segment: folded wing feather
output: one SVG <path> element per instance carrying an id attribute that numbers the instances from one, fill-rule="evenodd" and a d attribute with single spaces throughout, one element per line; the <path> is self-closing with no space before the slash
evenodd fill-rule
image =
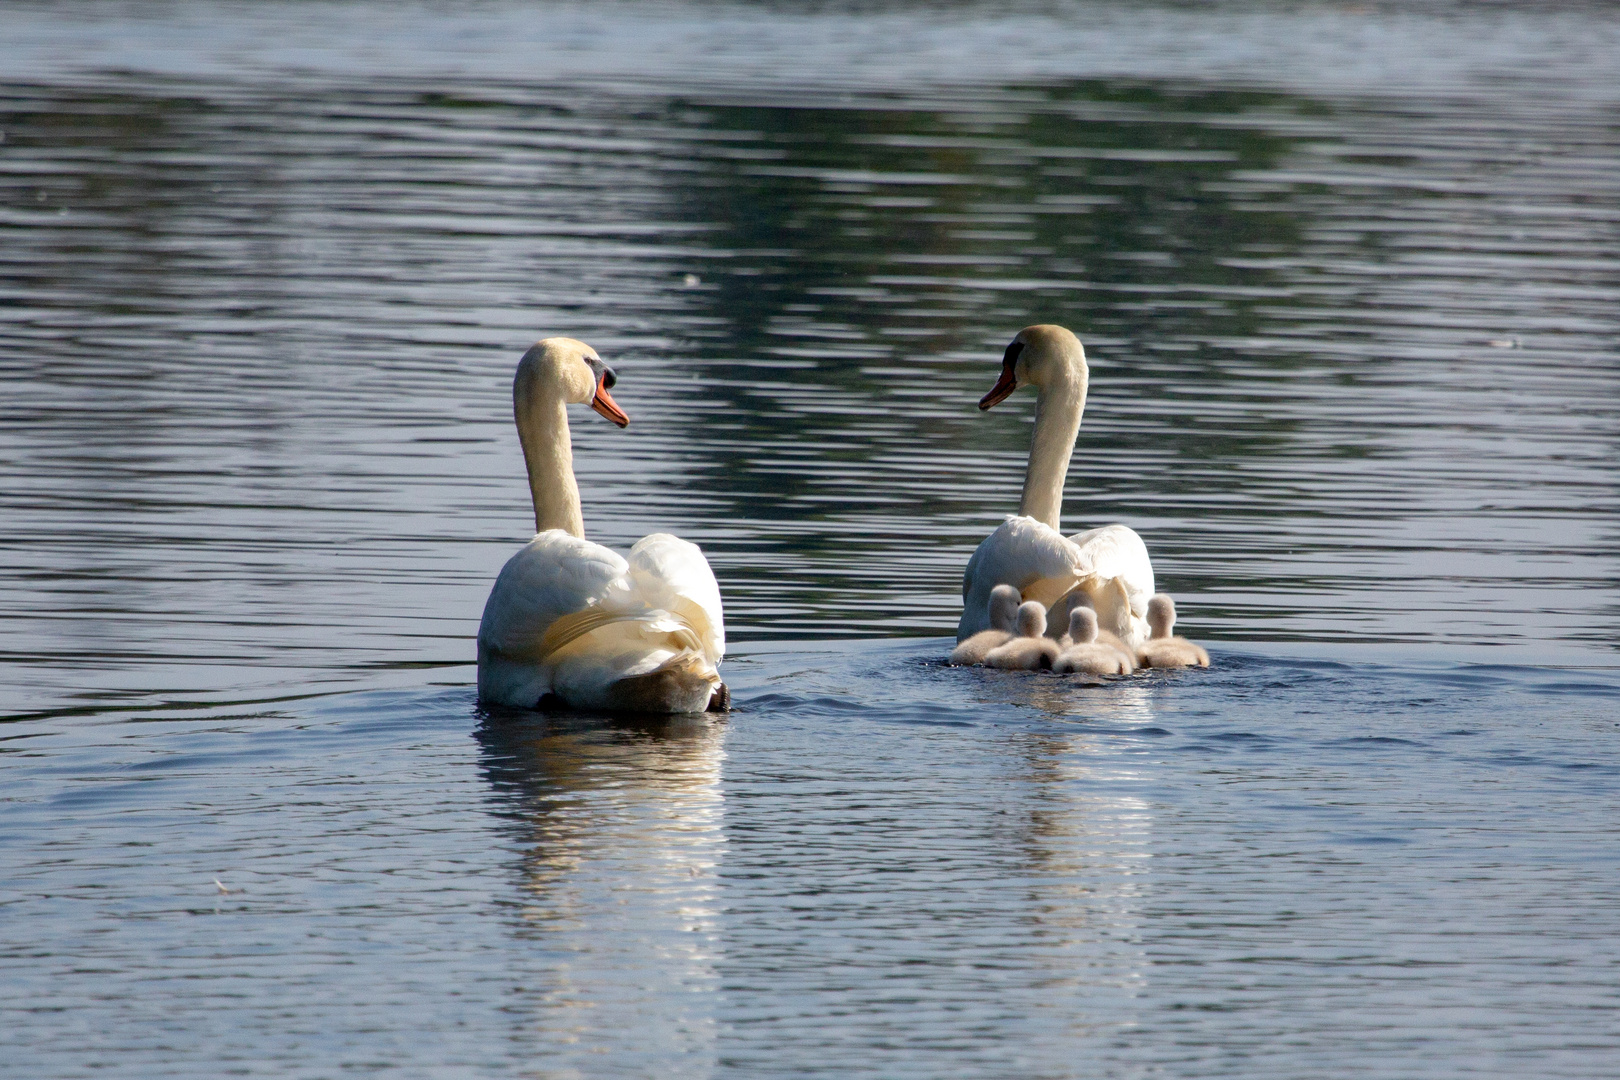
<path id="1" fill-rule="evenodd" d="M 536 535 L 532 541 L 511 557 L 502 569 L 486 605 L 479 633 L 479 644 L 510 660 L 537 663 L 560 646 L 552 627 L 565 617 L 588 614 L 610 596 L 617 585 L 621 588 L 629 566 L 624 558 L 610 549 L 559 530 L 549 530 Z"/>

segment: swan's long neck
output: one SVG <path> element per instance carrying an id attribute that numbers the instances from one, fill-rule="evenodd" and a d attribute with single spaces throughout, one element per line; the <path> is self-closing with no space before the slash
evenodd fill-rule
<path id="1" fill-rule="evenodd" d="M 560 396 L 527 403 L 520 397 L 516 407 L 516 419 L 528 473 L 537 532 L 560 529 L 576 537 L 584 538 L 580 497 L 573 469 L 571 443 L 564 403 Z"/>
<path id="2" fill-rule="evenodd" d="M 1087 392 L 1087 373 L 1082 369 L 1061 372 L 1040 388 L 1037 402 L 1035 425 L 1019 514 L 1034 518 L 1059 531 L 1064 483 L 1073 448 L 1079 429 Z"/>

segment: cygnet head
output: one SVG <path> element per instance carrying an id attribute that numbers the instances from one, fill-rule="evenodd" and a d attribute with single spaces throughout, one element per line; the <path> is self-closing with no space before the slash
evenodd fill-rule
<path id="1" fill-rule="evenodd" d="M 1019 637 L 1039 637 L 1044 635 L 1046 628 L 1046 607 L 1036 601 L 1027 601 L 1018 607 L 1016 617 L 1016 632 Z"/>
<path id="2" fill-rule="evenodd" d="M 1155 595 L 1148 600 L 1146 619 L 1149 625 L 1152 638 L 1167 638 L 1172 636 L 1176 615 L 1173 599 L 1167 594 L 1160 593 Z"/>
<path id="3" fill-rule="evenodd" d="M 992 589 L 989 600 L 989 618 L 991 628 L 1010 633 L 1014 631 L 1021 598 L 1019 590 L 1010 585 L 1002 584 Z"/>
<path id="4" fill-rule="evenodd" d="M 1069 624 L 1069 636 L 1074 644 L 1090 644 L 1096 641 L 1098 630 L 1097 616 L 1094 610 L 1088 606 L 1077 606 L 1071 610 Z"/>
<path id="5" fill-rule="evenodd" d="M 564 337 L 554 337 L 539 341 L 526 352 L 519 363 L 513 386 L 514 404 L 520 431 L 528 429 L 528 416 L 549 400 L 588 405 L 621 428 L 628 426 L 629 418 L 607 392 L 616 382 L 615 372 L 605 365 L 592 347 L 580 341 Z"/>
<path id="6" fill-rule="evenodd" d="M 1022 329 L 1005 350 L 1001 375 L 992 389 L 980 401 L 979 408 L 986 411 L 1009 397 L 1019 386 L 1032 385 L 1041 390 L 1051 387 L 1078 389 L 1083 395 L 1089 376 L 1083 345 L 1070 330 L 1054 324 L 1038 324 Z"/>

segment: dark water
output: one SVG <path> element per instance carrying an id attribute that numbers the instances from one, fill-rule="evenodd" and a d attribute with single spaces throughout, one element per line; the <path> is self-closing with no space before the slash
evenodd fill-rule
<path id="1" fill-rule="evenodd" d="M 1620 1044 L 1615 867 L 1620 521 L 1620 19 L 1604 7 L 1111 6 L 441 5 L 183 3 L 150 8 L 40 3 L 0 13 L 0 714 L 0 1041 L 15 1075 L 383 1071 L 553 1076 L 736 1075 L 1601 1075 Z M 580 411 L 572 428 L 589 534 L 615 546 L 664 528 L 702 544 L 722 581 L 740 710 L 728 720 L 655 724 L 480 714 L 470 693 L 472 636 L 490 580 L 532 524 L 510 412 L 510 371 L 527 343 L 553 332 L 585 338 L 616 365 L 627 432 Z M 976 412 L 1010 334 L 1035 320 L 1073 326 L 1092 358 L 1092 392 L 1068 484 L 1067 526 L 1124 521 L 1143 533 L 1189 634 L 1212 644 L 1215 671 L 1094 686 L 939 669 L 968 552 L 1017 502 L 1032 402 Z"/>

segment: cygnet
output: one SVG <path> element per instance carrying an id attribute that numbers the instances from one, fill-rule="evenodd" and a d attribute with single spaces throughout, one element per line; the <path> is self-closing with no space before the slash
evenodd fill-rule
<path id="1" fill-rule="evenodd" d="M 988 652 L 1012 639 L 1021 595 L 1015 587 L 1006 584 L 994 587 L 989 598 L 989 618 L 992 628 L 974 634 L 957 645 L 948 658 L 948 664 L 962 666 L 983 664 Z"/>
<path id="2" fill-rule="evenodd" d="M 1099 643 L 1095 610 L 1085 606 L 1076 606 L 1071 611 L 1068 638 L 1073 642 L 1061 652 L 1053 664 L 1053 671 L 1060 673 L 1084 673 L 1100 675 L 1129 674 L 1135 667 L 1125 657 L 1112 647 Z"/>
<path id="3" fill-rule="evenodd" d="M 1172 632 L 1176 618 L 1174 602 L 1168 594 L 1159 593 L 1150 598 L 1147 607 L 1147 619 L 1152 637 L 1138 649 L 1138 661 L 1142 667 L 1167 668 L 1198 666 L 1207 668 L 1210 662 L 1207 652 L 1201 647 L 1181 637 L 1173 636 Z"/>
<path id="4" fill-rule="evenodd" d="M 1073 613 L 1081 608 L 1093 611 L 1093 625 L 1097 625 L 1093 602 L 1085 592 L 1077 588 L 1064 596 L 1053 607 L 1048 616 L 1048 634 L 1058 639 L 1061 651 L 1078 642 L 1073 633 Z M 1132 673 L 1137 669 L 1136 653 L 1116 633 L 1097 627 L 1094 643 L 1113 649 L 1125 664 L 1125 673 Z"/>
<path id="5" fill-rule="evenodd" d="M 1038 670 L 1050 668 L 1059 651 L 1056 642 L 1045 636 L 1047 619 L 1045 606 L 1035 601 L 1027 601 L 1017 609 L 1016 626 L 1017 636 L 989 652 L 984 659 L 985 666 L 1010 670 Z"/>

